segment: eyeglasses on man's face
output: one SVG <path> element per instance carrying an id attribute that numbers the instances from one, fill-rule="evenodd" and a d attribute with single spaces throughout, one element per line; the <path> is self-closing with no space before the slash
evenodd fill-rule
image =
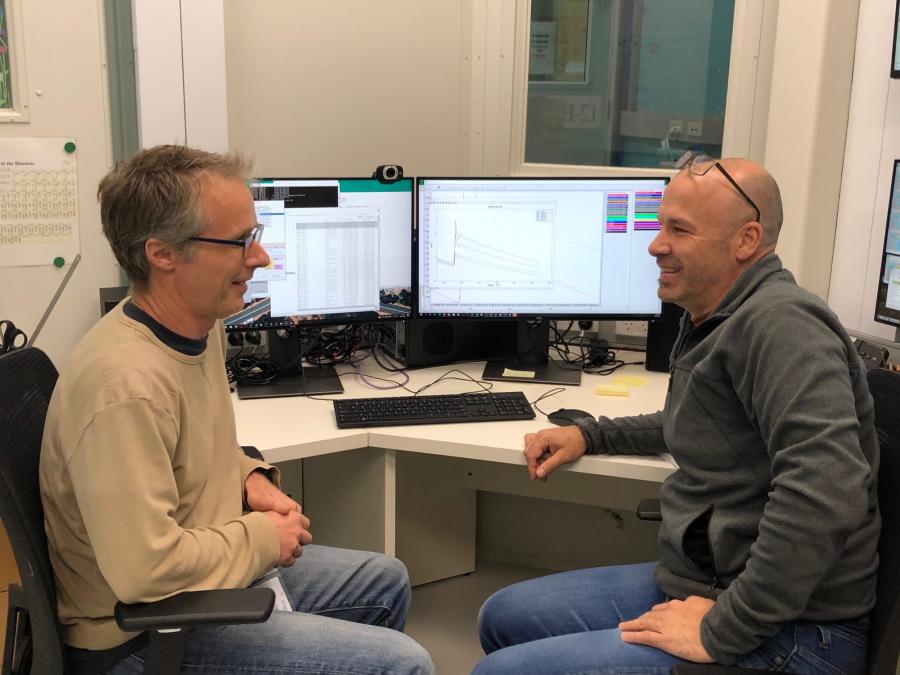
<path id="1" fill-rule="evenodd" d="M 246 256 L 253 243 L 260 243 L 264 228 L 264 224 L 257 224 L 246 237 L 234 240 L 195 236 L 189 237 L 189 240 L 217 244 L 228 245 L 242 248 L 244 257 Z"/>
<path id="2" fill-rule="evenodd" d="M 719 161 L 703 154 L 686 151 L 675 164 L 675 168 L 679 170 L 686 169 L 692 174 L 698 176 L 703 176 L 709 172 L 713 167 L 717 168 L 722 174 L 735 188 L 754 210 L 756 215 L 755 221 L 760 222 L 761 214 L 759 209 L 755 203 L 726 170 Z"/>

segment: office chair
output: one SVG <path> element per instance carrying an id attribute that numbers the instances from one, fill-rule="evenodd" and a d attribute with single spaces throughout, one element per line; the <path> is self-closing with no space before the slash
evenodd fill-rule
<path id="1" fill-rule="evenodd" d="M 880 461 L 878 487 L 878 496 L 882 525 L 878 548 L 879 556 L 879 570 L 876 592 L 876 605 L 871 616 L 867 672 L 871 675 L 893 675 L 897 670 L 900 653 L 900 575 L 896 574 L 900 566 L 900 414 L 900 374 L 884 369 L 872 369 L 867 372 L 868 384 L 875 403 L 875 425 L 880 444 Z M 675 665 L 671 670 L 672 675 L 747 675 L 764 671 L 714 664 Z M 647 520 L 661 520 L 661 514 L 658 499 L 642 500 L 638 506 L 638 517 Z"/>
<path id="2" fill-rule="evenodd" d="M 42 435 L 51 394 L 57 379 L 57 372 L 47 356 L 37 348 L 22 348 L 0 355 L 0 517 L 7 531 L 22 583 L 10 585 L 2 675 L 62 675 L 65 671 L 65 652 L 56 610 L 55 586 L 47 548 L 39 486 L 38 470 Z M 115 615 L 119 627 L 128 631 L 150 631 L 144 672 L 156 675 L 178 672 L 185 642 L 190 628 L 205 625 L 256 623 L 265 621 L 273 609 L 274 595 L 267 587 L 187 592 L 156 602 L 130 605 L 116 604 Z"/>

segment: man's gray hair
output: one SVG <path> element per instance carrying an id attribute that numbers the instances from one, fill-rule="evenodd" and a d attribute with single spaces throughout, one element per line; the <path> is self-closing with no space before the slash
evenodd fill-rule
<path id="1" fill-rule="evenodd" d="M 213 175 L 245 181 L 250 180 L 251 164 L 248 158 L 235 154 L 219 154 L 176 145 L 162 145 L 140 151 L 120 163 L 101 180 L 98 190 L 103 231 L 117 260 L 136 289 L 144 289 L 148 283 L 150 270 L 145 251 L 145 242 L 152 237 L 184 250 L 191 244 L 190 237 L 199 233 L 207 224 L 199 202 L 200 181 L 204 176 Z"/>

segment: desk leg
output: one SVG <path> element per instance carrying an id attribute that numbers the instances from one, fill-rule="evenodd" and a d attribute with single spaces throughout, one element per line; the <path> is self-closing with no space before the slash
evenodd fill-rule
<path id="1" fill-rule="evenodd" d="M 394 450 L 384 449 L 384 493 L 383 497 L 384 509 L 384 553 L 389 555 L 396 556 L 397 511 L 397 483 L 396 474 L 397 456 Z"/>

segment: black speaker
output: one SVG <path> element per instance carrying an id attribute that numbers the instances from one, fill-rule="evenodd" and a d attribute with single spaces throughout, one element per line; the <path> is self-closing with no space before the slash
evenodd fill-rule
<path id="1" fill-rule="evenodd" d="M 669 372 L 669 359 L 678 334 L 681 318 L 684 312 L 683 308 L 676 305 L 663 302 L 662 306 L 661 317 L 648 321 L 647 345 L 645 363 L 645 368 L 650 371 Z"/>
<path id="2" fill-rule="evenodd" d="M 464 360 L 481 360 L 514 356 L 517 342 L 517 321 L 509 321 L 442 319 L 409 319 L 404 322 L 403 336 L 400 340 L 402 357 L 408 367 L 437 365 Z"/>

